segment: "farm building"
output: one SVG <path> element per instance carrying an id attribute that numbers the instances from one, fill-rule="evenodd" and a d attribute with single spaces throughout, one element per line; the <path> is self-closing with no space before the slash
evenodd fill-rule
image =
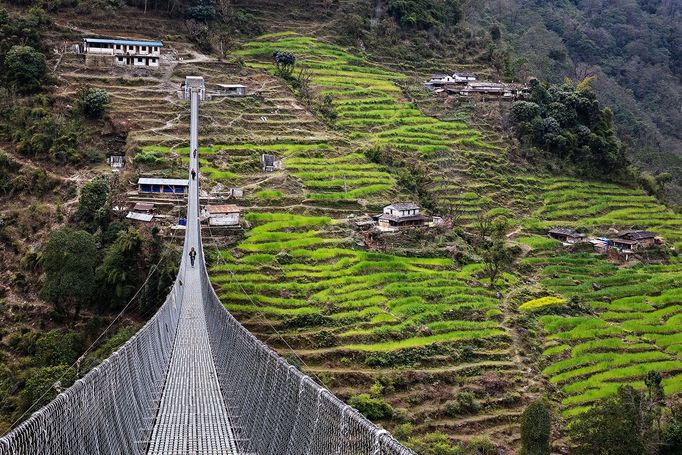
<path id="1" fill-rule="evenodd" d="M 188 180 L 180 179 L 152 178 L 140 178 L 138 181 L 138 191 L 141 193 L 165 193 L 186 194 L 189 184 Z"/>
<path id="2" fill-rule="evenodd" d="M 557 227 L 552 229 L 548 233 L 550 237 L 560 241 L 566 244 L 573 244 L 583 242 L 585 238 L 585 235 L 574 230 L 566 228 Z"/>
<path id="3" fill-rule="evenodd" d="M 468 82 L 464 87 L 448 87 L 447 90 L 449 94 L 462 96 L 479 95 L 486 95 L 509 99 L 525 98 L 528 94 L 528 88 L 518 84 L 510 84 L 487 82 Z"/>
<path id="4" fill-rule="evenodd" d="M 160 62 L 161 50 L 164 44 L 160 41 L 134 40 L 113 39 L 105 38 L 84 38 L 81 45 L 81 50 L 86 56 L 86 62 L 91 58 L 111 58 L 114 64 L 135 67 L 158 67 Z"/>
<path id="5" fill-rule="evenodd" d="M 227 197 L 230 198 L 235 199 L 239 199 L 243 198 L 244 194 L 244 192 L 242 188 L 228 188 L 227 191 Z"/>
<path id="6" fill-rule="evenodd" d="M 377 220 L 379 229 L 387 231 L 409 226 L 423 226 L 428 224 L 430 220 L 426 217 L 420 214 L 420 209 L 418 205 L 413 203 L 394 203 L 385 207 L 382 214 L 377 217 Z"/>
<path id="7" fill-rule="evenodd" d="M 133 208 L 133 211 L 141 213 L 152 213 L 155 209 L 155 204 L 150 202 L 137 202 Z"/>
<path id="8" fill-rule="evenodd" d="M 464 84 L 473 81 L 477 81 L 476 77 L 473 73 L 465 72 L 455 72 L 453 75 L 437 74 L 432 75 L 431 79 L 424 84 L 425 88 L 432 90 L 445 87 Z"/>
<path id="9" fill-rule="evenodd" d="M 218 95 L 227 96 L 247 96 L 247 88 L 245 85 L 237 84 L 217 84 L 218 88 L 217 93 Z"/>
<path id="10" fill-rule="evenodd" d="M 149 222 L 153 221 L 154 215 L 150 213 L 143 213 L 131 211 L 127 214 L 126 218 L 129 219 L 136 221 Z"/>
<path id="11" fill-rule="evenodd" d="M 276 169 L 278 168 L 278 164 L 277 160 L 275 156 L 270 154 L 262 154 L 261 159 L 262 164 L 263 168 L 263 171 L 268 172 L 272 172 Z"/>
<path id="12" fill-rule="evenodd" d="M 455 81 L 457 83 L 466 83 L 474 81 L 478 80 L 477 79 L 476 75 L 470 72 L 455 72 L 452 77 Z"/>
<path id="13" fill-rule="evenodd" d="M 112 169 L 120 169 L 124 167 L 125 163 L 125 156 L 121 155 L 112 155 L 107 158 L 107 160 L 110 165 Z"/>
<path id="14" fill-rule="evenodd" d="M 239 225 L 240 219 L 241 208 L 235 205 L 229 204 L 225 204 L 223 205 L 207 205 L 205 210 L 209 225 L 216 226 L 232 226 Z"/>
<path id="15" fill-rule="evenodd" d="M 644 248 L 648 248 L 652 247 L 657 244 L 657 240 L 655 234 L 647 231 L 635 230 L 630 230 L 622 232 L 618 236 L 620 240 L 614 240 L 614 243 L 625 240 L 634 242 L 635 247 L 634 249 Z"/>

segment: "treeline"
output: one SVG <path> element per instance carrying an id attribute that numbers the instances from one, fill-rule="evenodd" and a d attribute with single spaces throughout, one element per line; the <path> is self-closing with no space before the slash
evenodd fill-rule
<path id="1" fill-rule="evenodd" d="M 517 101 L 512 106 L 511 117 L 516 127 L 516 131 L 524 146 L 542 150 L 577 169 L 582 175 L 616 180 L 625 173 L 629 164 L 622 147 L 615 135 L 612 123 L 613 115 L 610 109 L 601 107 L 594 92 L 589 88 L 589 79 L 575 85 L 569 82 L 559 85 L 542 84 L 536 80 L 531 81 L 531 95 L 529 101 Z"/>
<path id="2" fill-rule="evenodd" d="M 554 2 L 518 0 L 463 1 L 463 12 L 469 24 L 499 35 L 497 47 L 509 49 L 508 78 L 532 74 L 554 83 L 561 83 L 566 76 L 576 80 L 595 75 L 594 88 L 599 100 L 613 109 L 615 126 L 631 157 L 651 173 L 668 172 L 672 173 L 678 200 L 682 200 L 682 117 L 678 102 L 682 84 L 682 3 L 674 0 L 602 0 Z"/>

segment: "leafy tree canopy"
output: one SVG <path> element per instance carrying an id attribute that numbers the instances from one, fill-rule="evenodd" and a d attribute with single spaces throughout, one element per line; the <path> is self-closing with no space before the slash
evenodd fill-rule
<path id="1" fill-rule="evenodd" d="M 85 116 L 94 119 L 98 119 L 102 117 L 111 101 L 110 96 L 106 90 L 101 88 L 86 87 L 79 91 L 78 104 L 81 111 Z"/>
<path id="2" fill-rule="evenodd" d="M 90 302 L 94 292 L 94 271 L 97 260 L 97 251 L 94 237 L 87 232 L 66 227 L 52 233 L 43 253 L 43 265 L 47 276 L 43 286 L 41 294 L 44 299 L 54 304 L 57 309 L 65 312 L 73 307 L 74 317 L 78 316 L 81 306 Z"/>
<path id="3" fill-rule="evenodd" d="M 577 87 L 572 84 L 550 85 L 533 81 L 530 101 L 517 101 L 512 105 L 511 117 L 520 138 L 526 145 L 540 149 L 572 164 L 586 174 L 613 175 L 624 171 L 628 164 L 622 147 L 615 135 L 612 124 L 612 113 L 610 109 L 601 107 L 589 85 L 580 83 Z"/>
<path id="4" fill-rule="evenodd" d="M 17 45 L 12 47 L 5 56 L 4 63 L 8 83 L 15 88 L 19 92 L 23 94 L 29 94 L 40 90 L 47 75 L 47 65 L 45 55 L 28 46 Z"/>
<path id="5" fill-rule="evenodd" d="M 411 29 L 428 29 L 441 26 L 453 25 L 459 21 L 461 14 L 459 2 L 454 0 L 389 0 L 388 5 L 388 11 L 389 15 L 396 19 L 402 28 Z"/>

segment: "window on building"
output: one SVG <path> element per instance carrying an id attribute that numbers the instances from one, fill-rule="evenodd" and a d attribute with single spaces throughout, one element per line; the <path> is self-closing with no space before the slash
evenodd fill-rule
<path id="1" fill-rule="evenodd" d="M 147 50 L 147 46 L 141 46 L 141 50 L 142 52 L 146 52 Z"/>
<path id="2" fill-rule="evenodd" d="M 117 61 L 119 62 L 123 62 L 124 60 L 124 58 L 122 57 L 117 57 Z"/>
<path id="3" fill-rule="evenodd" d="M 137 62 L 140 63 L 142 63 L 143 59 L 141 58 L 137 58 Z"/>

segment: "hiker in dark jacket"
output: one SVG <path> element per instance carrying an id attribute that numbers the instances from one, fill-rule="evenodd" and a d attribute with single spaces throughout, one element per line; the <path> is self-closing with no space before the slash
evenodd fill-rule
<path id="1" fill-rule="evenodd" d="M 191 173 L 192 179 L 195 180 L 196 176 L 196 172 L 193 168 L 191 171 Z"/>
<path id="2" fill-rule="evenodd" d="M 197 254 L 194 247 L 192 247 L 189 253 L 190 260 L 192 268 L 194 266 L 196 255 Z"/>

